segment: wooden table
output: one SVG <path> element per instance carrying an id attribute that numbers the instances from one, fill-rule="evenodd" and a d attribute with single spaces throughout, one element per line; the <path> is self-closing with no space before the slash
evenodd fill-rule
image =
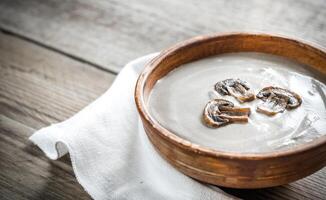
<path id="1" fill-rule="evenodd" d="M 252 0 L 248 1 L 208 0 L 204 1 L 188 0 L 168 0 L 154 1 L 146 0 L 122 1 L 116 0 L 96 1 L 72 0 L 68 1 L 42 0 L 0 0 L 0 7 L 0 129 L 0 199 L 90 199 L 90 197 L 76 181 L 68 155 L 54 162 L 46 158 L 40 150 L 28 141 L 28 137 L 37 129 L 66 119 L 94 100 L 108 88 L 123 65 L 130 60 L 151 52 L 159 51 L 177 42 L 196 35 L 217 32 L 251 30 L 283 34 L 302 38 L 321 46 L 326 46 L 326 0 L 303 0 L 271 1 Z M 257 190 L 245 190 L 223 189 L 228 193 L 247 199 L 326 199 L 326 168 L 306 178 L 290 184 L 273 188 Z"/>

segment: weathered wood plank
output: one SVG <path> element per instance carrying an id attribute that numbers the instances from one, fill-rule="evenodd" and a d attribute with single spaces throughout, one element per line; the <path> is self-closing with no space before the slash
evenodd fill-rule
<path id="1" fill-rule="evenodd" d="M 0 27 L 36 41 L 62 52 L 87 61 L 97 66 L 118 72 L 123 64 L 134 58 L 154 51 L 158 51 L 169 46 L 174 43 L 196 35 L 217 32 L 248 30 L 263 31 L 296 36 L 326 46 L 326 3 L 322 0 L 311 1 L 307 0 L 292 0 L 278 1 L 270 0 L 266 1 L 252 0 L 241 2 L 234 0 L 226 0 L 216 1 L 212 0 L 200 2 L 194 0 L 190 1 L 177 1 L 173 0 L 155 1 L 146 0 L 124 1 L 112 0 L 108 1 L 84 0 L 59 1 L 53 0 L 48 1 L 38 0 L 1 0 L 0 5 Z"/>
<path id="2" fill-rule="evenodd" d="M 37 148 L 33 147 L 31 143 L 27 141 L 28 136 L 35 130 L 2 115 L 0 115 L 0 198 L 3 199 L 84 199 L 90 199 L 87 193 L 85 193 L 74 177 L 72 168 L 69 164 L 61 161 L 50 161 L 46 158 L 41 153 Z"/>
<path id="3" fill-rule="evenodd" d="M 111 84 L 115 76 L 46 49 L 14 37 L 0 33 L 0 147 L 0 199 L 90 199 L 89 195 L 83 190 L 76 180 L 68 157 L 55 161 L 51 161 L 35 146 L 28 141 L 28 137 L 37 129 L 43 126 L 63 120 L 71 116 L 102 94 Z"/>
<path id="4" fill-rule="evenodd" d="M 326 195 L 326 168 L 321 170 L 310 176 L 295 182 L 285 185 L 277 187 L 271 188 L 262 189 L 254 190 L 243 190 L 229 189 L 225 188 L 224 190 L 229 193 L 244 199 L 276 199 L 274 200 L 283 199 L 290 199 L 288 200 L 297 199 L 314 199 L 321 200 L 325 199 Z"/>
<path id="5" fill-rule="evenodd" d="M 138 0 L 129 2 L 121 1 L 92 1 L 74 0 L 65 2 L 33 0 L 28 1 L 18 0 L 1 0 L 0 5 L 0 28 L 37 42 L 52 51 L 0 33 L 0 109 L 1 113 L 0 122 L 0 199 L 60 199 L 89 198 L 75 181 L 68 157 L 58 161 L 48 161 L 35 146 L 27 142 L 27 138 L 35 128 L 66 119 L 100 95 L 111 83 L 113 76 L 90 67 L 91 66 L 117 71 L 124 64 L 131 59 L 147 53 L 160 50 L 176 42 L 195 35 L 220 31 L 259 30 L 297 36 L 325 46 L 326 42 L 326 4 L 323 0 L 309 1 L 300 0 L 272 1 L 251 0 L 241 4 L 237 1 L 206 1 L 200 3 L 196 1 L 178 1 L 168 0 L 160 1 Z M 324 199 L 326 191 L 326 170 L 324 169 L 307 178 L 285 186 L 260 190 L 235 190 L 225 189 L 230 193 L 248 199 Z M 62 54 L 76 58 L 71 60 Z M 84 64 L 75 61 L 77 60 L 88 63 Z"/>
<path id="6" fill-rule="evenodd" d="M 113 80 L 114 76 L 94 68 L 67 58 L 24 41 L 0 33 L 0 82 L 1 86 L 0 91 L 0 108 L 3 114 L 34 128 L 39 128 L 45 125 L 63 120 L 69 117 L 78 111 L 108 89 Z"/>

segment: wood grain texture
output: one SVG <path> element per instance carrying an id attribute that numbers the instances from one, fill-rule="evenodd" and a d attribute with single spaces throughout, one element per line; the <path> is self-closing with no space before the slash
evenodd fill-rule
<path id="1" fill-rule="evenodd" d="M 28 136 L 32 134 L 35 130 L 9 118 L 3 115 L 0 115 L 0 171 L 0 198 L 9 200 L 16 199 L 76 199 L 78 193 L 78 198 L 83 199 L 89 199 L 89 197 L 80 186 L 75 179 L 70 163 L 62 161 L 50 161 L 33 145 L 27 141 Z"/>
<path id="2" fill-rule="evenodd" d="M 307 70 L 312 70 L 324 77 L 326 76 L 326 51 L 292 39 L 278 36 L 258 34 L 234 33 L 235 34 L 200 36 L 196 37 L 175 45 L 160 54 L 148 64 L 140 75 L 136 85 L 135 97 L 136 105 L 148 137 L 160 155 L 182 173 L 204 182 L 221 186 L 236 188 L 264 188 L 282 185 L 295 181 L 314 173 L 326 166 L 326 135 L 322 136 L 312 142 L 281 151 L 256 154 L 252 153 L 245 154 L 220 151 L 196 144 L 178 136 L 174 132 L 167 129 L 154 119 L 149 112 L 148 101 L 151 91 L 156 82 L 167 74 L 181 65 L 197 60 L 216 55 L 233 52 L 258 52 L 281 56 L 291 59 L 304 65 Z"/>
<path id="3" fill-rule="evenodd" d="M 249 0 L 244 3 L 234 0 L 183 1 L 167 0 L 157 1 L 145 0 L 125 1 L 115 0 L 105 1 L 73 0 L 69 1 L 41 0 L 1 0 L 0 5 L 0 27 L 39 42 L 54 49 L 88 61 L 98 66 L 117 72 L 128 61 L 142 55 L 163 49 L 177 42 L 197 35 L 218 32 L 252 30 L 283 34 L 299 37 L 326 46 L 326 4 L 324 0 L 289 0 L 279 1 L 269 0 L 265 1 L 255 0 Z"/>
<path id="4" fill-rule="evenodd" d="M 154 1 L 146 0 L 124 1 L 113 0 L 105 1 L 72 0 L 68 1 L 44 0 L 0 0 L 0 29 L 16 37 L 0 34 L 0 154 L 0 199 L 77 199 L 86 199 L 90 198 L 77 183 L 73 176 L 68 156 L 58 161 L 50 161 L 34 146 L 27 142 L 28 136 L 37 128 L 66 119 L 100 95 L 111 83 L 113 76 L 103 71 L 119 71 L 124 64 L 134 58 L 155 51 L 159 51 L 175 43 L 196 35 L 217 32 L 251 30 L 279 33 L 302 38 L 322 46 L 326 45 L 326 5 L 324 0 L 296 0 L 274 1 L 249 0 L 244 2 L 223 0 L 219 1 L 171 0 Z M 311 176 L 291 184 L 273 188 L 258 190 L 237 190 L 225 189 L 227 192 L 246 199 L 326 199 L 326 168 Z M 24 158 L 21 163 L 14 159 L 16 154 L 18 158 Z M 66 187 L 61 187 L 59 183 Z"/>
<path id="5" fill-rule="evenodd" d="M 66 119 L 88 104 L 105 91 L 113 81 L 114 76 L 50 51 L 22 40 L 0 33 L 0 148 L 0 199 L 87 199 L 91 198 L 83 190 L 74 177 L 71 165 L 68 156 L 57 161 L 51 161 L 35 146 L 28 141 L 28 137 L 38 128 Z"/>
<path id="6" fill-rule="evenodd" d="M 63 120 L 69 117 L 85 106 L 105 91 L 109 87 L 113 80 L 114 76 L 103 72 L 73 60 L 31 44 L 4 34 L 0 34 L 0 49 L 1 85 L 0 92 L 1 102 L 0 106 L 2 113 L 15 120 L 15 115 L 21 114 L 19 121 L 34 128 L 39 128 L 45 125 Z"/>

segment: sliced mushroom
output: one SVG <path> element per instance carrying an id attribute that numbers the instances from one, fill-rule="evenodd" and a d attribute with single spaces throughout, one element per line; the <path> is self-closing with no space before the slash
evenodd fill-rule
<path id="1" fill-rule="evenodd" d="M 274 87 L 270 86 L 271 87 L 266 87 L 261 90 L 256 96 L 258 98 L 264 101 L 261 105 L 257 106 L 257 112 L 259 112 L 267 115 L 272 116 L 278 113 L 281 113 L 285 111 L 285 109 L 293 109 L 298 107 L 301 105 L 302 101 L 301 97 L 297 94 L 289 90 L 278 87 Z"/>
<path id="2" fill-rule="evenodd" d="M 222 99 L 216 99 L 209 101 L 205 107 L 203 115 L 203 120 L 207 126 L 215 128 L 226 125 L 232 123 L 238 122 L 243 123 L 248 122 L 248 118 L 250 114 L 250 108 L 245 108 L 235 107 L 233 103 L 229 101 Z"/>
<path id="3" fill-rule="evenodd" d="M 215 86 L 215 90 L 222 95 L 230 95 L 234 97 L 241 103 L 251 101 L 255 99 L 255 96 L 253 92 L 251 91 L 249 86 L 248 83 L 239 79 L 227 79 L 216 83 Z"/>

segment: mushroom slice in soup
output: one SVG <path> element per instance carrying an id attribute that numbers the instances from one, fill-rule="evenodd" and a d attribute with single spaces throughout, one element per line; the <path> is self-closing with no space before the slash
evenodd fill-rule
<path id="1" fill-rule="evenodd" d="M 248 122 L 248 118 L 250 114 L 250 108 L 247 108 L 235 107 L 233 103 L 227 100 L 221 99 L 215 99 L 208 102 L 205 107 L 203 115 L 203 120 L 206 125 L 213 128 L 217 128 L 231 123 L 244 123 Z"/>
<path id="2" fill-rule="evenodd" d="M 284 112 L 287 109 L 293 109 L 298 107 L 301 105 L 302 101 L 301 97 L 297 94 L 289 90 L 278 87 L 274 87 L 270 86 L 271 87 L 266 87 L 261 90 L 256 96 L 258 98 L 264 101 L 262 104 L 257 106 L 257 112 L 258 112 L 271 116 L 275 115 L 275 114 Z"/>
<path id="3" fill-rule="evenodd" d="M 224 95 L 230 95 L 234 97 L 241 103 L 247 102 L 251 101 L 255 99 L 255 96 L 253 92 L 251 91 L 248 83 L 240 79 L 225 79 L 227 80 L 220 81 L 215 84 L 215 89 L 219 94 Z"/>

